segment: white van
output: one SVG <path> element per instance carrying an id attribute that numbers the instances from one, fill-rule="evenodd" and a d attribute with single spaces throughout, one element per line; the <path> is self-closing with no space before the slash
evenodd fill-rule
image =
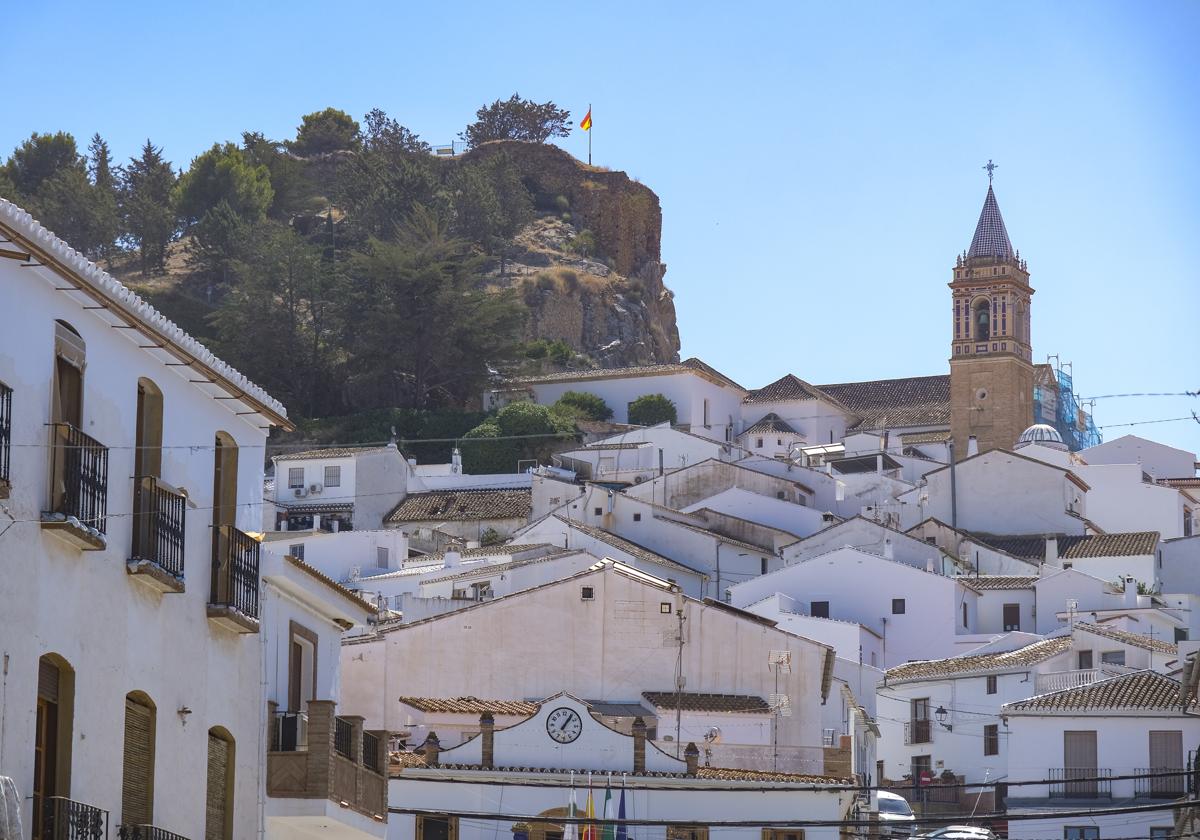
<path id="1" fill-rule="evenodd" d="M 878 791 L 877 796 L 881 838 L 910 838 L 914 834 L 915 826 L 915 818 L 908 802 L 902 797 L 897 794 L 885 791 Z"/>

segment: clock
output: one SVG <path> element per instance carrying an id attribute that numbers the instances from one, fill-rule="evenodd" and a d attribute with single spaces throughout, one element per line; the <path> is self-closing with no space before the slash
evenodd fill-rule
<path id="1" fill-rule="evenodd" d="M 555 741 L 562 744 L 567 744 L 576 740 L 582 732 L 582 722 L 580 716 L 575 710 L 565 707 L 561 707 L 551 711 L 546 720 L 546 727 L 548 735 Z"/>

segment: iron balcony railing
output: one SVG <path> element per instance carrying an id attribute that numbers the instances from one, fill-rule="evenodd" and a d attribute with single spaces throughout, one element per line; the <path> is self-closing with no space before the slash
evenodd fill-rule
<path id="1" fill-rule="evenodd" d="M 1048 772 L 1050 798 L 1081 799 L 1108 799 L 1112 798 L 1111 781 L 1112 770 L 1108 768 L 1051 768 Z"/>
<path id="2" fill-rule="evenodd" d="M 379 765 L 379 740 L 378 736 L 370 732 L 364 731 L 362 737 L 363 765 L 368 769 L 380 774 L 382 771 Z"/>
<path id="3" fill-rule="evenodd" d="M 259 615 L 259 543 L 251 536 L 230 525 L 221 525 L 216 528 L 210 597 L 209 605 L 232 608 L 249 618 L 257 619 Z"/>
<path id="4" fill-rule="evenodd" d="M 43 840 L 107 840 L 109 815 L 108 811 L 63 797 L 53 796 L 45 799 L 43 803 L 43 817 L 40 836 Z"/>
<path id="5" fill-rule="evenodd" d="M 916 719 L 905 723 L 904 728 L 904 743 L 907 745 L 932 743 L 932 721 L 928 719 Z"/>
<path id="6" fill-rule="evenodd" d="M 120 825 L 118 829 L 118 840 L 189 840 L 182 835 L 151 825 Z"/>
<path id="7" fill-rule="evenodd" d="M 353 727 L 350 722 L 338 716 L 335 720 L 335 729 L 334 746 L 337 753 L 347 759 L 354 760 L 353 749 Z"/>
<path id="8" fill-rule="evenodd" d="M 1135 775 L 1135 796 L 1147 798 L 1175 799 L 1183 797 L 1186 792 L 1189 771 L 1181 767 L 1154 767 L 1152 768 L 1137 768 L 1133 771 Z"/>
<path id="9" fill-rule="evenodd" d="M 108 448 L 68 423 L 51 424 L 52 461 L 51 466 L 51 504 L 50 513 L 76 519 L 85 526 L 104 532 L 107 506 Z"/>
<path id="10" fill-rule="evenodd" d="M 10 481 L 11 436 L 12 425 L 12 416 L 11 412 L 12 400 L 12 389 L 0 382 L 0 482 L 6 483 Z"/>
<path id="11" fill-rule="evenodd" d="M 152 476 L 134 477 L 134 508 L 136 515 L 134 520 L 132 559 L 150 561 L 179 579 L 184 576 L 184 555 L 186 496 Z"/>

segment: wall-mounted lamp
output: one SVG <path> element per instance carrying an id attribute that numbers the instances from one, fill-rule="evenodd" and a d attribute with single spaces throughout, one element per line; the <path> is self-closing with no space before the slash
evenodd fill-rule
<path id="1" fill-rule="evenodd" d="M 186 705 L 182 705 L 177 711 L 182 725 L 186 725 L 188 716 L 192 714 L 192 710 Z"/>
<path id="2" fill-rule="evenodd" d="M 947 724 L 945 722 L 948 715 L 947 711 L 943 706 L 939 705 L 935 711 L 935 718 L 940 725 L 948 731 L 953 731 L 953 725 Z"/>

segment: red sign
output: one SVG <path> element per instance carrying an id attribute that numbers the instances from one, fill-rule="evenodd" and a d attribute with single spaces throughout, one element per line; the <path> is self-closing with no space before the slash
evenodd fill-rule
<path id="1" fill-rule="evenodd" d="M 932 771 L 924 770 L 919 773 L 919 782 L 920 786 L 927 786 L 932 784 L 933 778 Z"/>

